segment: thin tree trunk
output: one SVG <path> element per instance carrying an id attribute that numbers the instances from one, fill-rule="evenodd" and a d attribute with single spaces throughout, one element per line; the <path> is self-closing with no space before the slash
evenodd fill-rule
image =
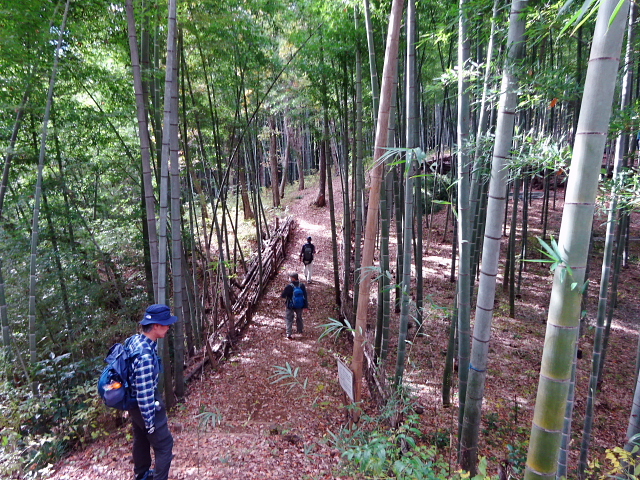
<path id="1" fill-rule="evenodd" d="M 327 136 L 328 134 L 328 104 L 326 80 L 325 74 L 323 72 L 321 82 L 321 90 L 322 100 L 323 118 L 322 137 L 320 142 L 319 177 L 318 195 L 314 203 L 318 207 L 324 207 L 326 203 L 325 193 L 327 181 L 331 182 L 331 177 L 327 178 L 327 172 L 331 169 L 326 167 L 329 162 L 329 150 L 327 146 L 328 140 Z M 323 54 L 321 61 L 324 64 L 324 56 Z"/>
<path id="2" fill-rule="evenodd" d="M 49 231 L 49 239 L 52 245 L 54 260 L 56 267 L 56 272 L 58 279 L 65 317 L 66 329 L 65 336 L 68 340 L 74 338 L 73 325 L 73 316 L 70 305 L 67 286 L 61 259 L 57 236 L 49 207 L 45 188 L 42 193 L 43 203 L 43 208 Z"/>
<path id="3" fill-rule="evenodd" d="M 4 160 L 2 178 L 0 185 L 0 219 L 3 219 L 3 214 L 4 200 L 8 184 L 10 169 L 14 151 L 19 132 L 21 126 L 25 108 L 29 98 L 31 90 L 31 82 L 27 88 L 24 94 L 20 105 L 17 110 L 12 133 Z"/>
<path id="4" fill-rule="evenodd" d="M 343 118 L 341 135 L 342 145 L 342 160 L 338 160 L 340 168 L 342 183 L 343 209 L 343 267 L 344 273 L 343 277 L 342 292 L 343 300 L 341 304 L 348 305 L 348 300 L 350 288 L 351 262 L 352 249 L 351 236 L 352 225 L 351 220 L 351 207 L 349 189 L 350 184 L 349 179 L 349 149 L 348 130 L 349 120 L 348 97 L 348 83 L 346 67 L 346 62 L 343 63 L 342 113 Z M 348 314 L 354 310 L 349 310 Z"/>
<path id="5" fill-rule="evenodd" d="M 283 115 L 283 132 L 284 152 L 282 155 L 282 177 L 280 181 L 279 192 L 280 198 L 284 198 L 286 184 L 289 178 L 290 150 L 290 143 L 291 145 L 289 128 L 288 127 L 286 115 Z"/>
<path id="6" fill-rule="evenodd" d="M 30 362 L 33 369 L 37 364 L 36 312 L 37 261 L 37 252 L 39 232 L 39 221 L 40 205 L 42 194 L 43 173 L 46 149 L 47 132 L 52 103 L 63 36 L 66 29 L 66 23 L 70 2 L 67 0 L 59 32 L 49 85 L 43 121 L 39 158 L 37 172 L 37 178 L 34 196 L 34 205 L 31 236 L 29 283 L 29 342 Z M 34 396 L 38 396 L 37 382 L 32 381 L 32 392 Z"/>
<path id="7" fill-rule="evenodd" d="M 451 315 L 448 339 L 448 343 L 443 374 L 442 391 L 442 402 L 443 406 L 447 407 L 451 405 L 451 389 L 453 382 L 454 361 L 455 355 L 455 342 L 457 334 L 457 326 L 458 322 L 457 313 L 457 309 L 455 306 Z"/>
<path id="8" fill-rule="evenodd" d="M 469 63 L 470 42 L 468 36 L 468 0 L 460 0 L 459 5 L 458 69 L 458 108 L 457 131 L 457 240 L 459 253 L 458 278 L 458 328 L 459 388 L 458 441 L 460 441 L 463 425 L 467 386 L 470 364 L 470 340 L 471 278 L 470 274 L 471 232 L 470 201 L 469 203 L 471 161 L 468 149 L 470 104 L 467 79 L 465 73 Z"/>
<path id="9" fill-rule="evenodd" d="M 176 0 L 169 0 L 168 19 L 167 47 L 165 79 L 164 108 L 164 115 L 162 133 L 162 145 L 160 159 L 160 217 L 158 255 L 158 293 L 156 299 L 158 304 L 167 304 L 167 265 L 168 243 L 167 237 L 169 202 L 169 160 L 171 152 L 171 134 L 177 135 L 177 128 L 173 131 L 171 121 L 175 121 L 177 127 L 177 117 L 173 119 L 172 110 L 178 101 L 172 97 L 177 96 L 177 90 L 172 87 L 177 81 L 176 75 L 177 69 L 177 15 Z M 158 344 L 159 355 L 164 363 L 164 374 L 159 389 L 164 392 L 165 403 L 169 406 L 174 404 L 170 355 L 167 346 L 167 339 L 159 339 Z"/>
<path id="10" fill-rule="evenodd" d="M 403 186 L 402 182 L 405 170 L 402 164 L 398 164 L 391 167 L 390 173 L 393 177 L 393 204 L 395 212 L 396 248 L 395 296 L 395 305 L 394 312 L 399 314 L 401 309 L 402 293 L 401 286 L 403 275 L 403 261 L 404 255 L 403 232 L 403 199 L 402 190 Z"/>
<path id="11" fill-rule="evenodd" d="M 364 0 L 364 5 L 365 23 L 367 35 L 369 62 L 371 82 L 372 104 L 373 123 L 374 131 L 377 130 L 377 125 L 379 106 L 379 86 L 377 70 L 376 66 L 375 47 L 369 0 Z"/>
<path id="12" fill-rule="evenodd" d="M 472 175 L 470 200 L 471 214 L 473 221 L 472 243 L 471 247 L 472 275 L 475 280 L 480 250 L 480 237 L 482 233 L 482 218 L 480 214 L 481 206 L 485 204 L 483 192 L 485 181 L 483 171 L 486 163 L 482 154 L 483 140 L 488 133 L 490 108 L 487 108 L 487 97 L 492 80 L 491 71 L 493 64 L 493 56 L 496 26 L 500 0 L 494 0 L 492 14 L 490 34 L 486 54 L 482 96 L 479 111 L 479 116 L 474 155 L 474 163 Z"/>
<path id="13" fill-rule="evenodd" d="M 387 207 L 387 184 L 389 180 L 388 176 L 383 174 L 384 182 L 380 195 L 380 237 L 379 241 L 380 245 L 380 273 L 378 281 L 378 309 L 374 345 L 376 354 L 383 363 L 386 360 L 387 354 L 385 347 L 385 332 L 388 340 L 388 334 L 390 307 L 389 266 L 389 210 Z M 361 271 L 361 276 L 365 273 Z"/>
<path id="14" fill-rule="evenodd" d="M 363 116 L 362 93 L 362 63 L 360 42 L 358 38 L 356 46 L 356 68 L 355 91 L 356 115 L 355 148 L 354 181 L 355 179 L 354 197 L 355 209 L 354 207 L 355 221 L 354 244 L 354 288 L 353 311 L 354 319 L 356 312 L 359 292 L 357 286 L 359 284 L 361 272 L 361 248 L 363 227 L 364 197 L 363 141 Z M 358 31 L 359 19 L 359 10 L 357 4 L 355 7 L 355 30 Z"/>
<path id="15" fill-rule="evenodd" d="M 153 287 L 153 294 L 157 299 L 158 281 L 158 240 L 156 224 L 155 203 L 151 167 L 151 149 L 149 133 L 147 111 L 145 105 L 143 84 L 139 61 L 133 4 L 133 0 L 127 0 L 126 5 L 129 45 L 132 65 L 138 124 L 138 128 L 142 165 L 142 175 L 147 228 Z"/>
<path id="16" fill-rule="evenodd" d="M 171 125 L 170 140 L 170 154 L 171 210 L 170 214 L 171 226 L 171 255 L 173 295 L 173 314 L 179 318 L 173 328 L 174 352 L 174 386 L 176 396 L 180 399 L 184 397 L 185 391 L 183 366 L 185 362 L 184 343 L 184 323 L 190 319 L 185 318 L 182 306 L 183 302 L 183 287 L 182 236 L 181 197 L 179 146 L 178 134 L 179 130 L 178 77 L 178 62 L 176 61 L 173 66 L 175 71 L 173 76 L 172 93 Z M 174 405 L 173 395 L 166 395 L 171 398 L 168 407 Z M 186 149 L 187 140 L 186 135 L 184 141 Z"/>
<path id="17" fill-rule="evenodd" d="M 299 181 L 298 191 L 303 191 L 305 188 L 304 156 L 303 153 L 302 133 L 297 127 L 294 131 L 293 140 L 294 138 L 295 149 L 297 154 L 296 157 L 296 163 L 298 174 L 298 183 Z"/>
<path id="18" fill-rule="evenodd" d="M 514 72 L 514 64 L 522 53 L 525 19 L 522 13 L 527 4 L 526 0 L 512 0 L 507 47 L 508 58 L 504 67 L 499 106 L 488 198 L 486 222 L 482 252 L 482 258 L 475 316 L 473 339 L 469 369 L 469 381 L 461 440 L 461 465 L 466 471 L 475 472 L 477 465 L 478 451 L 478 440 L 482 405 L 488 360 L 489 344 L 496 285 L 496 278 L 499 266 L 501 233 L 506 197 L 506 162 L 509 157 L 512 143 L 515 110 L 517 105 L 517 88 L 518 82 Z"/>
<path id="19" fill-rule="evenodd" d="M 413 149 L 406 152 L 405 196 L 403 236 L 404 252 L 403 256 L 401 310 L 399 325 L 398 348 L 394 385 L 397 389 L 402 385 L 407 345 L 407 336 L 409 321 L 409 308 L 410 304 L 412 244 L 414 209 L 414 179 L 417 169 L 416 151 L 413 150 L 417 141 L 416 96 L 416 77 L 415 52 L 416 30 L 416 11 L 415 0 L 408 0 L 407 5 L 406 37 L 407 41 L 406 60 L 406 136 L 405 145 L 407 149 Z"/>
<path id="20" fill-rule="evenodd" d="M 318 169 L 318 175 L 319 179 L 318 194 L 315 201 L 314 200 L 314 205 L 318 207 L 324 207 L 326 204 L 326 199 L 325 195 L 327 179 L 327 170 L 326 166 L 327 162 L 327 151 L 326 151 L 324 138 L 320 140 L 319 164 Z M 323 111 L 327 108 L 323 106 Z"/>
<path id="21" fill-rule="evenodd" d="M 277 144 L 275 115 L 271 114 L 269 118 L 270 136 L 270 150 L 269 152 L 270 164 L 271 184 L 273 207 L 276 208 L 280 205 L 280 200 L 278 178 Z"/>
<path id="22" fill-rule="evenodd" d="M 11 162 L 13 157 L 13 153 L 22 121 L 26 104 L 28 100 L 31 88 L 30 83 L 24 94 L 20 105 L 17 111 L 7 153 L 4 160 L 2 179 L 0 186 L 0 221 L 3 221 L 4 200 L 8 184 Z M 5 286 L 2 270 L 2 255 L 0 255 L 0 323 L 2 331 L 3 346 L 8 353 L 11 347 L 11 337 L 8 318 L 8 307 L 6 303 Z"/>
<path id="23" fill-rule="evenodd" d="M 509 303 L 509 315 L 511 318 L 515 318 L 515 284 L 516 262 L 516 249 L 517 227 L 518 210 L 521 182 L 520 173 L 516 172 L 517 176 L 514 181 L 513 200 L 513 204 L 509 237 L 508 261 L 507 268 L 509 273 L 508 277 Z"/>

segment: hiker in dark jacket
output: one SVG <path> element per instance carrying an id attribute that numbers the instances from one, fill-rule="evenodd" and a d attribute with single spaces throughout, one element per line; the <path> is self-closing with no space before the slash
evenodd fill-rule
<path id="1" fill-rule="evenodd" d="M 286 326 L 286 333 L 287 339 L 292 339 L 292 329 L 295 314 L 296 319 L 296 325 L 297 329 L 296 333 L 303 334 L 303 325 L 302 310 L 308 308 L 308 300 L 305 285 L 299 282 L 299 278 L 297 273 L 290 273 L 289 276 L 290 283 L 286 286 L 281 295 L 286 301 L 286 312 L 285 316 Z"/>
<path id="2" fill-rule="evenodd" d="M 127 343 L 130 353 L 138 352 L 139 354 L 133 363 L 130 378 L 137 404 L 129 410 L 133 428 L 133 452 L 134 472 L 136 480 L 167 480 L 172 459 L 173 438 L 169 430 L 166 409 L 158 392 L 158 376 L 161 370 L 161 365 L 157 352 L 157 339 L 165 337 L 170 327 L 179 318 L 171 315 L 169 306 L 162 304 L 148 306 L 141 323 L 143 333 L 135 335 Z M 155 470 L 150 469 L 152 462 L 150 448 L 153 448 L 155 457 Z"/>
<path id="3" fill-rule="evenodd" d="M 317 253 L 311 237 L 307 237 L 307 242 L 302 247 L 300 254 L 300 260 L 304 265 L 304 273 L 306 281 L 311 285 L 311 278 L 313 269 L 313 265 L 314 255 Z"/>

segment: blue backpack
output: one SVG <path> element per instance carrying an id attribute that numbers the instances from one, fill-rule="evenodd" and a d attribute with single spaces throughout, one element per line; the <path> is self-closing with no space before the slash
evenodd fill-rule
<path id="1" fill-rule="evenodd" d="M 130 378 L 134 361 L 141 354 L 141 350 L 131 353 L 128 347 L 131 338 L 124 343 L 116 343 L 111 347 L 105 360 L 107 364 L 102 373 L 98 382 L 98 392 L 104 403 L 108 407 L 115 408 L 121 410 L 128 410 L 136 405 L 136 400 L 134 396 Z"/>
<path id="2" fill-rule="evenodd" d="M 293 293 L 292 298 L 290 304 L 291 308 L 297 309 L 304 308 L 305 304 L 304 292 L 299 283 L 297 286 L 292 283 L 290 284 L 293 288 Z"/>

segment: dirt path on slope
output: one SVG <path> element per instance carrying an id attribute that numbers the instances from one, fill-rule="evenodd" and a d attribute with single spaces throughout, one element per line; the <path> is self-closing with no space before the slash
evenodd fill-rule
<path id="1" fill-rule="evenodd" d="M 170 417 L 175 444 L 170 480 L 205 479 L 219 480 L 276 478 L 280 480 L 331 479 L 340 456 L 324 439 L 328 431 L 337 431 L 344 419 L 341 390 L 338 383 L 332 341 L 317 341 L 322 332 L 320 326 L 335 314 L 329 210 L 313 206 L 318 189 L 314 187 L 296 193 L 297 199 L 287 210 L 297 221 L 286 259 L 277 276 L 268 286 L 251 323 L 227 360 L 215 372 L 208 367 L 202 376 L 188 386 L 188 396 Z M 61 461 L 50 478 L 54 480 L 122 480 L 132 478 L 131 441 L 128 427 L 120 430 Z M 305 332 L 289 340 L 285 338 L 284 303 L 279 295 L 288 283 L 287 272 L 297 271 L 304 282 L 303 267 L 299 259 L 299 251 L 307 236 L 311 236 L 318 252 L 314 262 L 313 284 L 307 285 L 310 309 L 304 313 Z M 292 379 L 273 384 L 274 366 L 284 367 L 288 364 L 294 369 L 298 368 L 298 383 L 287 385 Z M 214 425 L 213 418 L 220 418 L 220 423 Z M 342 211 L 338 201 L 336 212 Z"/>

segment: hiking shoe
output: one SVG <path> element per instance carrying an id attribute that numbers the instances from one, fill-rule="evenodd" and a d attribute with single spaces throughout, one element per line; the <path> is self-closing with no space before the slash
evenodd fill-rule
<path id="1" fill-rule="evenodd" d="M 142 474 L 136 476 L 136 480 L 153 480 L 154 475 L 154 471 L 155 470 L 151 469 Z"/>
<path id="2" fill-rule="evenodd" d="M 289 340 L 292 340 L 292 335 L 288 335 L 285 337 Z"/>

